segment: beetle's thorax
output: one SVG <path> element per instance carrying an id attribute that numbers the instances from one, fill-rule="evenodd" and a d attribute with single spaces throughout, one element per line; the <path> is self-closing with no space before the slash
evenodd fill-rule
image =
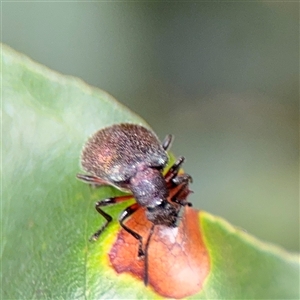
<path id="1" fill-rule="evenodd" d="M 162 174 L 161 170 L 155 168 L 151 168 L 144 164 L 139 164 L 136 169 L 136 173 L 130 180 L 131 190 L 138 203 L 142 206 L 149 207 L 154 207 L 161 204 L 168 196 L 168 192 L 165 180 Z"/>

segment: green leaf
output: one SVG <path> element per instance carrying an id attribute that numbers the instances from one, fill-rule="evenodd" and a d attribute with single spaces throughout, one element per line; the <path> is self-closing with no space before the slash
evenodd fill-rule
<path id="1" fill-rule="evenodd" d="M 109 263 L 108 254 L 120 229 L 116 221 L 104 233 L 96 243 L 90 243 L 88 239 L 103 223 L 103 219 L 94 209 L 94 201 L 121 193 L 110 187 L 94 189 L 76 179 L 75 174 L 80 172 L 79 159 L 82 146 L 88 136 L 103 127 L 122 122 L 131 122 L 148 126 L 145 122 L 103 91 L 89 86 L 78 79 L 58 74 L 34 62 L 6 46 L 2 46 L 2 126 L 2 151 L 3 156 L 1 236 L 2 282 L 1 299 L 141 299 L 162 298 L 150 287 L 145 287 L 142 281 L 124 273 L 117 275 Z M 196 299 L 299 299 L 299 256 L 261 242 L 222 220 L 202 211 L 199 215 L 199 226 L 210 257 L 210 272 L 204 283 L 202 290 L 189 297 Z M 116 219 L 119 213 L 129 203 L 123 203 L 105 209 Z"/>

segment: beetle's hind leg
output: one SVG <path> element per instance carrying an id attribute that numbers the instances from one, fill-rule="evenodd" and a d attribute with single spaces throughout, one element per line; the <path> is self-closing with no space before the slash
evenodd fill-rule
<path id="1" fill-rule="evenodd" d="M 128 195 L 124 196 L 120 196 L 109 198 L 95 202 L 95 208 L 99 214 L 101 214 L 106 220 L 106 222 L 91 236 L 89 240 L 92 241 L 94 241 L 98 239 L 101 234 L 107 227 L 112 220 L 112 217 L 101 209 L 101 207 L 113 205 L 127 200 L 132 199 L 132 195 Z"/>

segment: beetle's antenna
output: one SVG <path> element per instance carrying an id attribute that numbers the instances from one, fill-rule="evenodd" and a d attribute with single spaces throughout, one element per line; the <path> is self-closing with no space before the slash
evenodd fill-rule
<path id="1" fill-rule="evenodd" d="M 154 227 L 155 227 L 154 223 L 151 227 L 150 232 L 147 239 L 145 246 L 145 251 L 144 272 L 144 283 L 146 287 L 148 284 L 148 254 L 148 250 L 150 242 L 150 240 L 154 232 Z"/>

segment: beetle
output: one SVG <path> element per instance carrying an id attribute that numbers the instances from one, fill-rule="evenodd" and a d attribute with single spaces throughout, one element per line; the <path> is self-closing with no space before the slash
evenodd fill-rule
<path id="1" fill-rule="evenodd" d="M 145 208 L 147 219 L 155 225 L 163 225 L 169 227 L 176 227 L 181 207 L 186 205 L 191 206 L 191 203 L 185 200 L 190 191 L 187 186 L 192 179 L 190 175 L 178 173 L 181 166 L 184 161 L 184 157 L 180 157 L 163 176 L 163 172 L 168 162 L 167 150 L 170 148 L 173 138 L 169 133 L 161 144 L 155 133 L 140 125 L 127 123 L 123 123 L 110 126 L 98 131 L 89 138 L 83 148 L 81 156 L 81 163 L 82 169 L 88 174 L 77 174 L 77 178 L 87 183 L 98 186 L 107 185 L 114 186 L 123 191 L 128 192 L 132 195 L 119 196 L 98 201 L 95 205 L 97 212 L 103 216 L 106 220 L 103 226 L 91 236 L 90 240 L 97 240 L 100 235 L 112 220 L 111 216 L 102 210 L 102 207 L 122 202 L 130 199 L 134 197 L 137 201 L 122 211 L 119 217 L 119 222 L 123 229 L 133 236 L 139 242 L 138 253 L 138 257 L 142 257 L 146 254 L 143 248 L 143 237 L 125 224 L 126 219 L 133 214 L 141 207 Z"/>

